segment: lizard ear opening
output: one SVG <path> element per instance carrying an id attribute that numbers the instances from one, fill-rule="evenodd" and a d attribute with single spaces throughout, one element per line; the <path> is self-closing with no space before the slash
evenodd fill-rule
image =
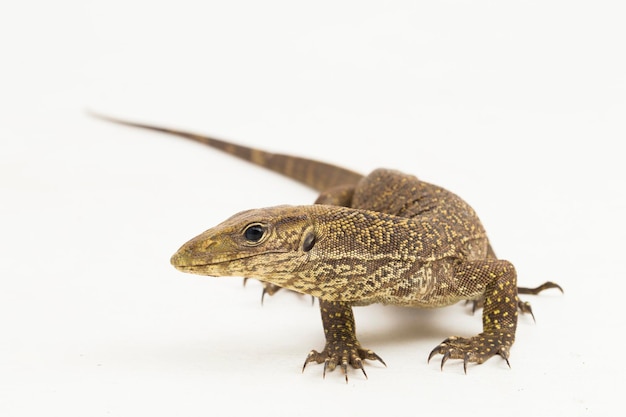
<path id="1" fill-rule="evenodd" d="M 312 249 L 316 242 L 316 237 L 314 232 L 313 231 L 309 231 L 306 235 L 303 241 L 302 248 L 303 251 L 306 252 L 310 251 Z"/>

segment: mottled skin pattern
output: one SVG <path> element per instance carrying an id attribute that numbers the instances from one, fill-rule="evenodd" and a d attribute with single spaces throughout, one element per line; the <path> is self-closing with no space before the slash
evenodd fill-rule
<path id="1" fill-rule="evenodd" d="M 236 276 L 258 279 L 265 283 L 268 294 L 272 294 L 282 287 L 318 298 L 326 340 L 325 348 L 320 352 L 313 350 L 307 356 L 304 366 L 311 362 L 324 363 L 324 374 L 340 365 L 346 376 L 349 365 L 364 372 L 363 359 L 384 361 L 375 353 L 361 346 L 356 337 L 352 307 L 377 303 L 426 308 L 447 306 L 462 300 L 471 300 L 483 307 L 483 331 L 474 337 L 450 337 L 434 348 L 429 357 L 442 353 L 442 366 L 450 358 L 463 360 L 465 369 L 469 362 L 482 363 L 496 354 L 507 360 L 515 337 L 518 309 L 530 313 L 529 304 L 519 302 L 515 268 L 510 262 L 496 258 L 480 221 L 473 209 L 458 196 L 442 188 L 393 170 L 378 169 L 365 176 L 334 166 L 306 159 L 268 153 L 197 135 L 139 124 L 110 119 L 116 122 L 178 135 L 206 144 L 290 177 L 321 191 L 315 205 L 301 206 L 280 206 L 241 212 L 185 243 L 170 261 L 180 271 L 210 276 Z M 553 283 L 546 283 L 536 289 L 519 288 L 519 292 L 536 293 L 547 288 L 561 288 Z"/>

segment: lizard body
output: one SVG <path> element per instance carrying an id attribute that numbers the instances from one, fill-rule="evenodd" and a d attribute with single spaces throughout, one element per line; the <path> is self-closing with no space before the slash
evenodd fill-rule
<path id="1" fill-rule="evenodd" d="M 158 127 L 106 118 L 115 122 L 177 135 L 206 144 L 299 181 L 321 192 L 314 205 L 300 206 L 280 206 L 241 212 L 187 242 L 171 258 L 172 265 L 184 272 L 212 276 L 237 276 L 260 279 L 272 293 L 282 287 L 319 298 L 326 343 L 322 352 L 311 350 L 303 366 L 311 362 L 324 363 L 324 374 L 339 365 L 347 376 L 348 365 L 363 370 L 363 359 L 383 361 L 375 352 L 361 347 L 356 337 L 352 307 L 377 303 L 426 308 L 442 307 L 463 300 L 471 300 L 483 306 L 483 332 L 473 337 L 450 337 L 434 348 L 429 357 L 442 353 L 442 366 L 450 358 L 463 360 L 465 370 L 469 362 L 481 363 L 497 354 L 507 361 L 515 336 L 518 311 L 531 312 L 528 304 L 519 301 L 518 293 L 536 293 L 547 288 L 561 288 L 550 281 L 535 289 L 518 288 L 515 268 L 510 262 L 497 259 L 478 216 L 466 202 L 450 191 L 394 170 L 378 169 L 366 176 L 335 166 L 307 159 L 269 153 L 198 135 Z"/>

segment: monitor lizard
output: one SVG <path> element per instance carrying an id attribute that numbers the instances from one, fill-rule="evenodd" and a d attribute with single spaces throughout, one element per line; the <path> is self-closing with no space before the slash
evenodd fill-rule
<path id="1" fill-rule="evenodd" d="M 185 243 L 171 258 L 171 264 L 180 271 L 209 276 L 236 276 L 261 280 L 270 295 L 283 288 L 318 298 L 326 343 L 322 351 L 311 350 L 304 362 L 302 370 L 311 362 L 324 363 L 323 375 L 339 366 L 348 382 L 348 366 L 361 370 L 366 377 L 363 360 L 376 360 L 387 366 L 377 353 L 361 346 L 356 336 L 352 307 L 377 303 L 424 308 L 442 307 L 465 300 L 483 308 L 481 333 L 471 337 L 450 336 L 432 350 L 427 360 L 441 353 L 441 370 L 448 359 L 461 359 L 466 373 L 468 363 L 482 363 L 497 354 L 509 364 L 510 350 L 515 338 L 518 311 L 533 314 L 530 305 L 518 298 L 518 293 L 535 294 L 549 288 L 562 289 L 557 283 L 547 282 L 535 288 L 518 287 L 515 268 L 511 262 L 497 258 L 479 218 L 469 204 L 450 191 L 395 170 L 377 169 L 365 176 L 347 169 L 314 160 L 269 152 L 183 131 L 95 115 L 108 121 L 178 136 L 202 143 L 249 162 L 284 175 L 321 192 L 313 205 L 268 207 L 241 212 Z"/>

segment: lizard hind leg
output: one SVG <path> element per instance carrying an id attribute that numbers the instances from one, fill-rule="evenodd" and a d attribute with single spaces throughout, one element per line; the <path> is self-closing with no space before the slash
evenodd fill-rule
<path id="1" fill-rule="evenodd" d="M 518 294 L 528 294 L 537 295 L 545 290 L 550 289 L 558 289 L 561 293 L 565 293 L 564 292 L 563 288 L 558 284 L 551 281 L 548 281 L 534 288 L 522 287 L 518 287 Z"/>
<path id="2" fill-rule="evenodd" d="M 508 361 L 510 349 L 514 341 L 517 322 L 518 306 L 516 275 L 513 265 L 506 261 L 498 260 L 487 260 L 462 263 L 455 272 L 454 281 L 460 292 L 473 292 L 484 287 L 483 324 L 483 332 L 471 338 L 457 337 L 451 337 L 445 340 L 431 351 L 428 360 L 438 354 L 443 355 L 441 368 L 448 359 L 463 359 L 465 373 L 467 369 L 467 364 L 471 362 L 481 364 L 496 354 Z M 457 296 L 465 296 L 461 293 Z"/>
<path id="3" fill-rule="evenodd" d="M 348 381 L 348 365 L 356 369 L 360 369 L 367 379 L 363 364 L 363 360 L 377 360 L 386 366 L 385 362 L 373 351 L 362 347 L 356 337 L 355 330 L 355 322 L 351 306 L 347 303 L 326 301 L 320 299 L 319 301 L 326 341 L 324 349 L 320 352 L 313 350 L 306 357 L 302 370 L 303 372 L 309 362 L 324 363 L 323 375 L 325 376 L 327 371 L 333 371 L 338 365 L 342 370 L 347 384 Z"/>
<path id="4" fill-rule="evenodd" d="M 564 292 L 561 286 L 556 283 L 548 281 L 534 288 L 520 287 L 517 288 L 518 294 L 526 294 L 537 295 L 543 291 L 549 289 L 558 289 L 561 293 L 565 293 Z M 519 311 L 525 314 L 529 314 L 536 323 L 536 320 L 530 303 L 518 299 L 518 305 Z"/>

